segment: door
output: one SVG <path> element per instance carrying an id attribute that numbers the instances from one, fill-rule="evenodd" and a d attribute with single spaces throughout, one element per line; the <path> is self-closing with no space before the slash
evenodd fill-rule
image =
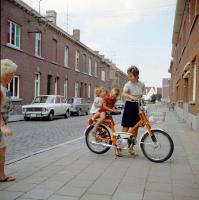
<path id="1" fill-rule="evenodd" d="M 62 110 L 61 99 L 58 95 L 55 100 L 55 115 L 61 115 L 62 114 Z"/>

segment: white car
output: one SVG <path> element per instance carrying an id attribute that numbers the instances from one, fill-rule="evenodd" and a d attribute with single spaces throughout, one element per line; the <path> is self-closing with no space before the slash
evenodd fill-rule
<path id="1" fill-rule="evenodd" d="M 51 121 L 53 120 L 54 116 L 63 116 L 67 119 L 70 115 L 71 109 L 71 105 L 67 103 L 66 104 L 66 100 L 63 96 L 55 95 L 42 95 L 37 97 L 36 97 L 30 105 L 26 105 L 22 106 L 22 112 L 24 116 L 24 120 L 28 120 L 31 118 L 42 118 L 46 117 Z"/>

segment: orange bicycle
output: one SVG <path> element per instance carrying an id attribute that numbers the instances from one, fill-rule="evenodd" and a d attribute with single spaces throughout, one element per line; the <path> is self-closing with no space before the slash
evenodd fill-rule
<path id="1" fill-rule="evenodd" d="M 141 105 L 139 114 L 140 118 L 139 122 L 135 126 L 131 128 L 129 132 L 116 132 L 115 128 L 115 124 L 112 116 L 108 115 L 106 119 L 99 126 L 96 131 L 96 133 L 94 136 L 92 130 L 94 126 L 92 125 L 87 127 L 85 131 L 85 139 L 87 147 L 93 152 L 97 154 L 103 154 L 107 152 L 111 147 L 123 149 L 129 149 L 130 145 L 135 145 L 136 143 L 134 136 L 139 127 L 145 127 L 146 131 L 141 137 L 139 144 L 141 149 L 143 153 L 146 158 L 153 162 L 159 163 L 163 162 L 167 160 L 172 156 L 174 149 L 174 144 L 172 139 L 167 132 L 159 128 L 153 129 L 146 115 L 144 110 L 143 105 Z M 165 114 L 163 118 L 165 119 Z"/>

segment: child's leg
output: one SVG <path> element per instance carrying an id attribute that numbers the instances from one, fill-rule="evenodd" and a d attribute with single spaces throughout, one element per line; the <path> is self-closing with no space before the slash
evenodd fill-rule
<path id="1" fill-rule="evenodd" d="M 99 118 L 96 123 L 93 129 L 93 132 L 96 132 L 96 130 L 101 122 L 106 118 L 106 113 L 105 112 L 101 112 Z"/>
<path id="2" fill-rule="evenodd" d="M 100 112 L 96 112 L 98 113 L 93 114 L 92 119 L 94 120 L 100 117 Z"/>

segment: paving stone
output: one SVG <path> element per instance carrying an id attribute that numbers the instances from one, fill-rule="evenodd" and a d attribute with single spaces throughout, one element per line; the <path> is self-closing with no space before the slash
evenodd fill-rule
<path id="1" fill-rule="evenodd" d="M 56 192 L 56 194 L 61 195 L 65 195 L 75 197 L 80 197 L 85 193 L 86 189 L 87 188 L 84 188 L 80 187 L 82 188 L 76 187 L 68 187 L 67 185 L 65 186 Z"/>
<path id="2" fill-rule="evenodd" d="M 21 181 L 23 182 L 18 182 L 13 185 L 10 186 L 6 188 L 6 191 L 10 191 L 23 192 L 27 192 L 38 185 L 34 184 L 32 184 L 28 183 Z"/>
<path id="3" fill-rule="evenodd" d="M 32 189 L 32 190 L 23 195 L 22 198 L 38 199 L 48 199 L 54 192 L 55 191 L 43 189 Z"/>
<path id="4" fill-rule="evenodd" d="M 82 200 L 111 200 L 112 199 L 111 196 L 106 195 L 102 195 L 88 194 L 84 194 L 86 195 L 82 195 L 84 196 L 79 199 Z"/>
<path id="5" fill-rule="evenodd" d="M 78 200 L 80 199 L 76 197 L 66 196 L 56 195 L 52 195 L 48 200 Z"/>
<path id="6" fill-rule="evenodd" d="M 16 192 L 4 191 L 0 191 L 0 200 L 14 200 L 18 197 L 19 197 L 24 193 L 20 192 Z"/>

